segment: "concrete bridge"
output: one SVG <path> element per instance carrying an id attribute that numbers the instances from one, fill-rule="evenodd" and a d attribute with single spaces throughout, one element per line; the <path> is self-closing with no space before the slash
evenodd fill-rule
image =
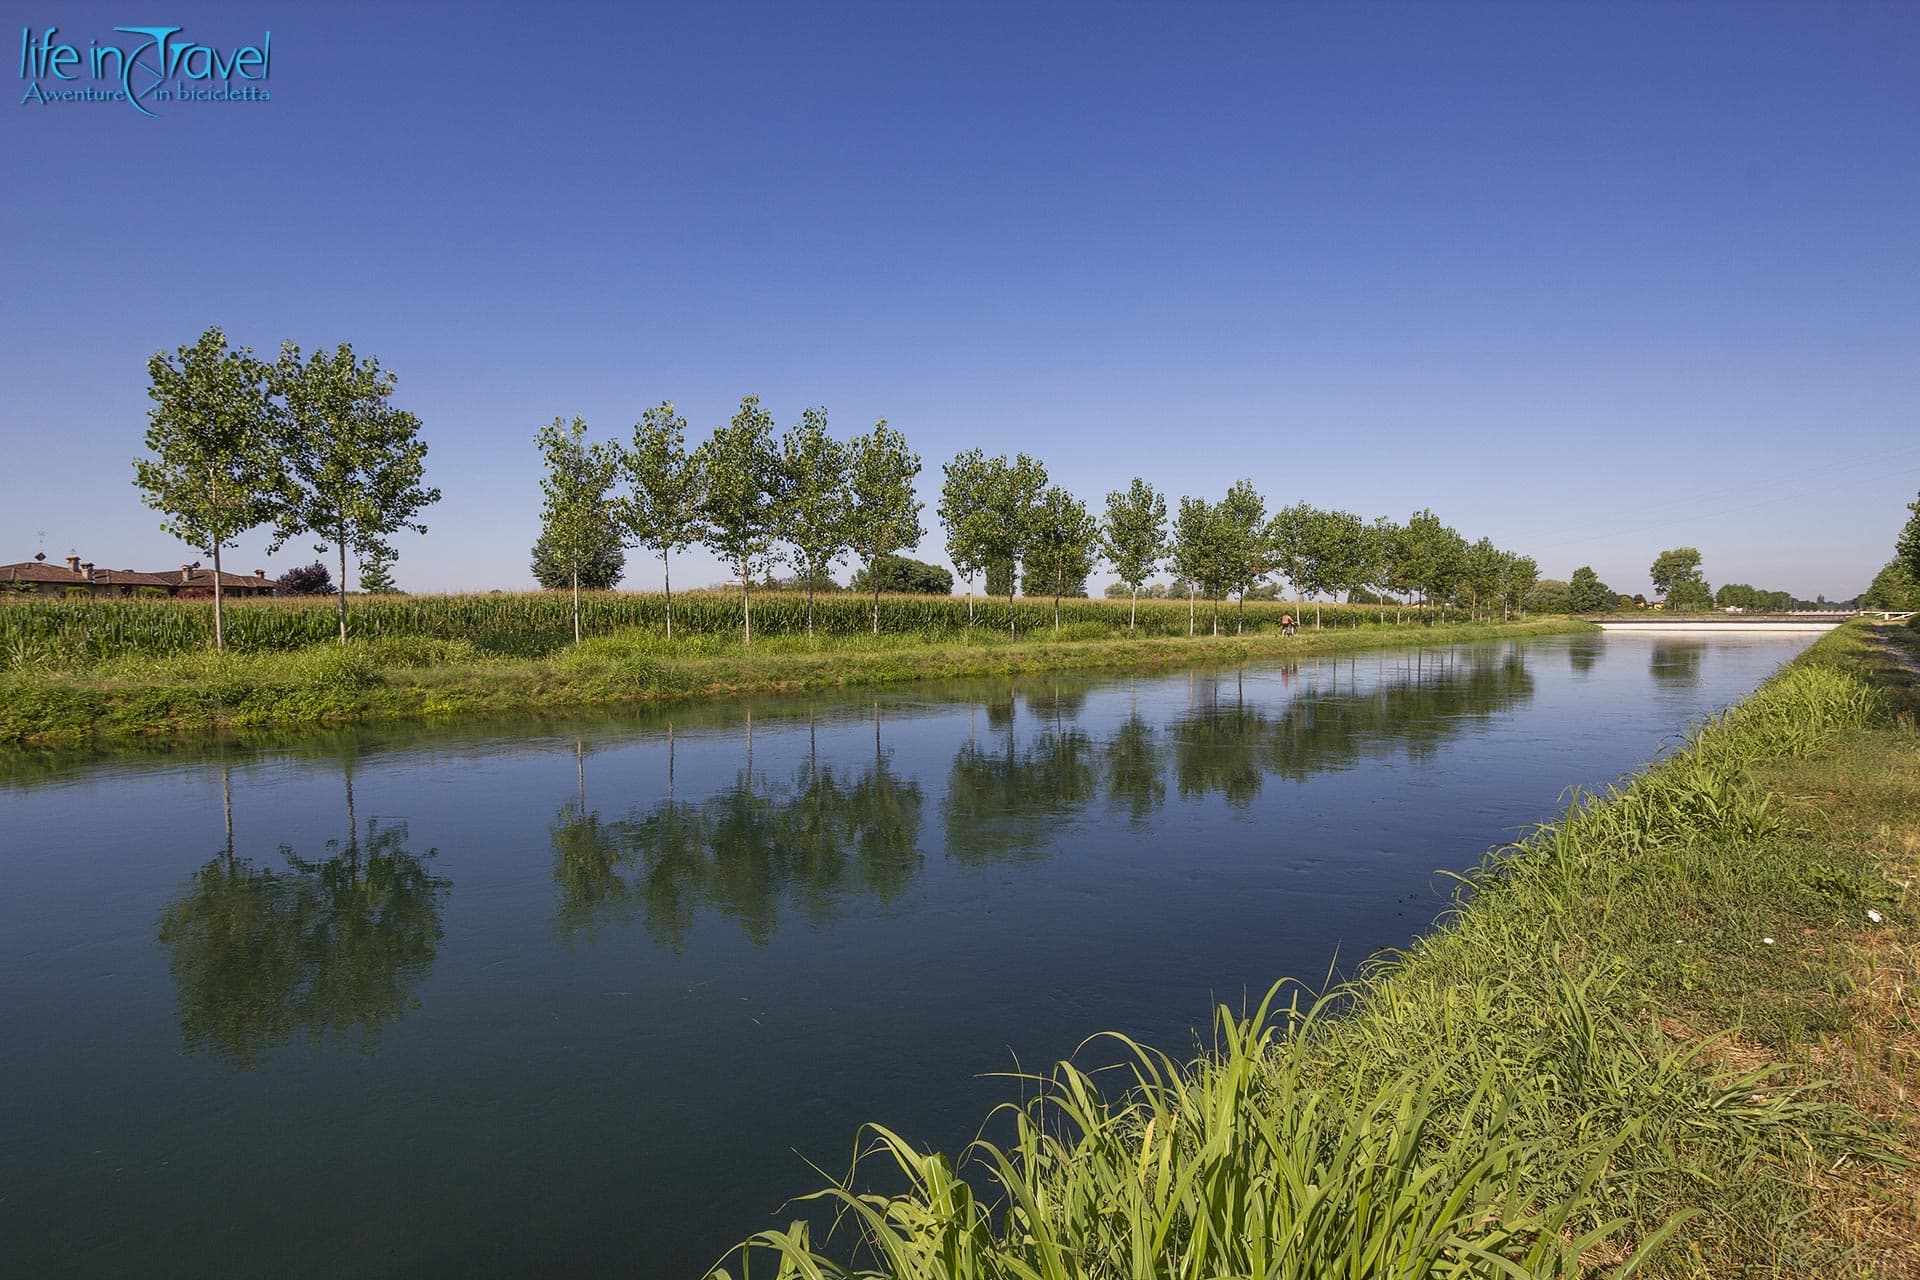
<path id="1" fill-rule="evenodd" d="M 1702 635 L 1816 633 L 1829 631 L 1856 617 L 1869 617 L 1892 621 L 1910 619 L 1913 612 L 1864 611 L 1856 612 L 1828 611 L 1782 613 L 1726 613 L 1695 615 L 1666 615 L 1654 613 L 1626 617 L 1612 616 L 1587 616 L 1585 620 L 1596 623 L 1603 631 L 1663 635 L 1685 634 Z"/>

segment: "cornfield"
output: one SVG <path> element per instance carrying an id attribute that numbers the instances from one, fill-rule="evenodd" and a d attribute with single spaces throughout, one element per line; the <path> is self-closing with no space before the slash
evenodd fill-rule
<path id="1" fill-rule="evenodd" d="M 157 657 L 212 647 L 212 607 L 209 601 L 87 600 L 26 599 L 0 602 L 0 669 L 71 668 L 127 656 Z M 406 637 L 465 641 L 489 656 L 534 658 L 560 651 L 572 642 L 571 601 L 566 592 L 474 595 L 354 597 L 349 604 L 349 631 L 355 638 Z M 228 601 L 225 628 L 229 647 L 241 652 L 289 651 L 329 641 L 338 633 L 334 601 L 324 598 Z M 900 595 L 880 597 L 880 630 L 934 640 L 962 638 L 970 629 L 965 598 Z M 664 598 L 653 593 L 603 592 L 582 597 L 583 628 L 588 635 L 634 628 L 664 630 Z M 743 606 L 737 594 L 716 591 L 677 593 L 674 603 L 675 636 L 724 636 L 740 632 Z M 815 631 L 828 636 L 856 636 L 871 631 L 871 597 L 843 594 L 815 597 Z M 1073 599 L 1060 604 L 1060 623 L 1078 638 L 1127 630 L 1127 601 Z M 755 593 L 752 604 L 755 637 L 806 633 L 806 597 L 796 593 Z M 1142 600 L 1137 627 L 1143 636 L 1185 635 L 1189 626 L 1187 602 Z M 1019 634 L 1045 637 L 1054 629 L 1051 599 L 1022 599 L 1013 604 Z M 1374 606 L 1322 605 L 1322 621 L 1327 628 L 1373 625 L 1383 616 Z M 976 598 L 973 604 L 975 633 L 1006 634 L 1008 602 Z M 1250 602 L 1244 607 L 1247 630 L 1272 630 L 1285 612 L 1302 613 L 1298 604 Z M 1195 611 L 1197 631 L 1209 632 L 1212 604 L 1203 600 Z M 1221 607 L 1220 629 L 1231 633 L 1238 619 L 1237 605 Z"/>

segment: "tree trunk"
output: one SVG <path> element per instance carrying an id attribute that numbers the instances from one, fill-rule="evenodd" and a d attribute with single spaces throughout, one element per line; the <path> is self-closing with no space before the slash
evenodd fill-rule
<path id="1" fill-rule="evenodd" d="M 1315 631 L 1320 630 L 1322 625 L 1321 610 L 1321 604 L 1317 597 L 1316 592 L 1315 607 Z"/>
<path id="2" fill-rule="evenodd" d="M 221 549 L 216 535 L 213 551 L 214 577 L 214 615 L 216 646 L 217 651 L 224 650 L 223 607 L 223 597 L 221 579 Z"/>
<path id="3" fill-rule="evenodd" d="M 743 647 L 751 647 L 750 581 L 748 568 L 744 561 L 741 566 L 742 572 L 743 606 Z"/>
<path id="4" fill-rule="evenodd" d="M 572 589 L 572 616 L 574 636 L 574 644 L 579 645 L 581 638 L 579 580 L 577 564 L 573 570 L 571 579 Z"/>
<path id="5" fill-rule="evenodd" d="M 1053 625 L 1056 635 L 1060 629 L 1060 618 L 1059 609 L 1061 597 L 1057 590 L 1053 602 Z"/>
<path id="6" fill-rule="evenodd" d="M 1016 587 L 1010 585 L 1009 592 L 1009 639 L 1017 638 L 1016 625 L 1017 619 L 1015 611 L 1015 602 Z"/>
<path id="7" fill-rule="evenodd" d="M 346 527 L 343 520 L 338 531 L 338 543 L 340 574 L 337 595 L 339 642 L 344 645 L 347 641 L 346 588 Z"/>
<path id="8" fill-rule="evenodd" d="M 667 639 L 671 641 L 673 620 L 670 574 L 669 552 L 663 549 L 663 579 L 665 587 L 665 634 Z"/>
<path id="9" fill-rule="evenodd" d="M 814 637 L 814 587 L 811 575 L 808 578 L 806 608 L 807 634 L 810 640 Z"/>
<path id="10" fill-rule="evenodd" d="M 1129 629 L 1130 633 L 1135 630 L 1137 618 L 1138 584 L 1132 584 L 1132 601 L 1130 610 Z"/>
<path id="11" fill-rule="evenodd" d="M 1212 607 L 1211 628 L 1213 637 L 1218 637 L 1220 633 L 1219 626 L 1220 602 L 1220 596 L 1216 593 L 1212 598 Z"/>
<path id="12" fill-rule="evenodd" d="M 872 611 L 872 632 L 876 637 L 879 633 L 879 586 L 872 556 L 867 558 L 867 569 L 873 588 Z"/>
<path id="13" fill-rule="evenodd" d="M 1245 599 L 1244 588 L 1237 596 L 1236 621 L 1236 635 L 1244 634 L 1244 609 Z"/>
<path id="14" fill-rule="evenodd" d="M 973 593 L 974 574 L 970 571 L 967 576 L 967 598 L 968 626 L 973 626 L 975 621 Z"/>
<path id="15" fill-rule="evenodd" d="M 1191 583 L 1189 589 L 1189 639 L 1195 635 L 1195 591 Z"/>

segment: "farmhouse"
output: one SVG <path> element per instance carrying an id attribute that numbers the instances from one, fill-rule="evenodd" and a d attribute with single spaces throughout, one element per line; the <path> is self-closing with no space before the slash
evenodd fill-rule
<path id="1" fill-rule="evenodd" d="M 60 597 L 83 594 L 93 598 L 128 598 L 161 594 L 169 597 L 192 598 L 210 597 L 213 593 L 214 573 L 195 564 L 181 566 L 178 570 L 158 573 L 121 569 L 99 569 L 74 554 L 67 557 L 64 565 L 52 564 L 42 552 L 31 561 L 0 565 L 0 585 L 9 594 L 18 593 Z M 222 593 L 233 596 L 271 596 L 275 586 L 262 569 L 256 569 L 251 576 L 223 572 L 219 575 Z"/>

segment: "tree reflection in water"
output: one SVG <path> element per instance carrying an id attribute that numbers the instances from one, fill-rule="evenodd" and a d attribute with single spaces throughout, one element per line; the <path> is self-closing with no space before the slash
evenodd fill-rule
<path id="1" fill-rule="evenodd" d="M 560 894 L 555 926 L 563 937 L 593 939 L 602 925 L 625 926 L 638 915 L 654 938 L 679 950 L 701 906 L 734 920 L 757 944 L 771 940 L 790 906 L 817 924 L 831 920 L 846 900 L 860 895 L 890 902 L 906 889 L 918 870 L 922 793 L 917 783 L 894 774 L 882 746 L 876 710 L 873 764 L 856 771 L 819 765 L 815 748 L 788 784 L 771 785 L 747 763 L 730 785 L 697 805 L 678 801 L 673 791 L 674 740 L 668 731 L 668 796 L 658 804 L 609 823 L 586 807 L 584 796 L 563 806 L 552 825 L 555 882 Z"/>
<path id="2" fill-rule="evenodd" d="M 442 899 L 451 882 L 431 874 L 427 865 L 437 851 L 415 854 L 406 849 L 407 827 L 368 818 L 363 836 L 354 813 L 351 771 L 346 771 L 347 837 L 326 842 L 322 859 L 305 859 L 285 844 L 278 849 L 284 870 L 235 855 L 230 773 L 222 767 L 226 836 L 225 850 L 196 873 L 183 893 L 162 914 L 157 941 L 169 951 L 183 1044 L 246 1069 L 302 1031 L 317 1043 L 359 1029 L 359 1048 L 369 1054 L 378 1048 L 382 1027 L 417 1005 L 409 993 L 430 971 L 441 935 Z"/>
<path id="3" fill-rule="evenodd" d="M 1249 808 L 1269 777 L 1296 779 L 1397 753 L 1424 759 L 1445 740 L 1530 699 L 1534 686 L 1521 649 L 1413 653 L 1377 663 L 1378 678 L 1362 687 L 1357 664 L 1192 674 L 1188 705 L 1162 729 L 1133 707 L 1100 742 L 1079 725 L 1085 688 L 1057 684 L 984 700 L 984 725 L 969 708 L 967 737 L 950 764 L 940 812 L 946 851 L 960 865 L 1042 858 L 1055 846 L 1063 821 L 1084 814 L 1103 792 L 1110 811 L 1142 830 L 1165 805 L 1170 782 L 1185 800 L 1217 796 L 1236 808 Z M 696 804 L 675 798 L 673 734 L 668 732 L 666 799 L 612 821 L 587 806 L 585 790 L 561 808 L 552 825 L 557 928 L 562 937 L 592 939 L 599 928 L 642 920 L 653 937 L 678 949 L 702 909 L 733 920 L 757 943 L 772 939 L 786 914 L 824 925 L 858 897 L 890 901 L 906 891 L 922 866 L 920 784 L 892 772 L 875 707 L 872 763 L 856 770 L 819 763 L 810 721 L 808 758 L 785 783 L 773 784 L 753 769 L 749 728 L 745 766 L 726 787 Z"/>

